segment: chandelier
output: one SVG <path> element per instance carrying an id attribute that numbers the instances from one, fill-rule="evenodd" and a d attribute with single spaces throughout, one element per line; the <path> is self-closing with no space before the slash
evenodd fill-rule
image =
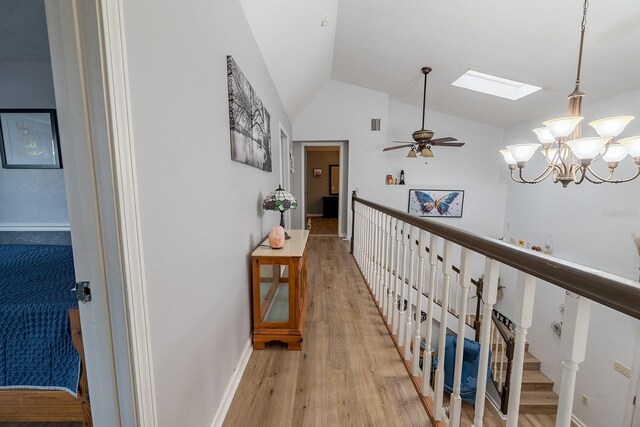
<path id="1" fill-rule="evenodd" d="M 633 120 L 634 116 L 621 116 L 605 118 L 590 122 L 589 125 L 595 129 L 599 137 L 582 138 L 580 124 L 583 119 L 582 112 L 582 98 L 586 95 L 580 91 L 580 77 L 588 1 L 584 1 L 580 43 L 575 90 L 568 96 L 569 104 L 567 117 L 544 121 L 544 126 L 533 130 L 540 143 L 517 144 L 508 146 L 500 151 L 511 172 L 512 179 L 519 183 L 536 184 L 551 176 L 554 183 L 561 182 L 564 188 L 571 182 L 579 184 L 586 180 L 594 184 L 628 182 L 640 176 L 640 136 L 617 139 L 629 122 Z M 536 178 L 526 179 L 523 174 L 523 169 L 541 145 L 541 152 L 547 163 L 547 167 Z M 634 175 L 624 179 L 613 178 L 617 166 L 628 155 L 632 157 L 638 169 Z M 592 169 L 592 164 L 601 159 L 606 162 L 609 172 L 607 176 L 601 176 Z"/>

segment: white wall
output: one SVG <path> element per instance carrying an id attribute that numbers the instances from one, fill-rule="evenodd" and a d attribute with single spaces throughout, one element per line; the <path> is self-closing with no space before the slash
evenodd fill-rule
<path id="1" fill-rule="evenodd" d="M 349 152 L 349 168 L 348 175 L 349 191 L 358 188 L 360 197 L 406 211 L 409 189 L 413 188 L 465 190 L 464 214 L 461 219 L 441 219 L 448 224 L 493 237 L 500 237 L 502 231 L 506 186 L 500 182 L 499 164 L 500 160 L 496 152 L 502 142 L 503 129 L 434 111 L 428 111 L 428 127 L 436 131 L 436 137 L 453 136 L 467 144 L 461 148 L 433 148 L 436 157 L 425 164 L 424 158 L 406 159 L 407 149 L 383 153 L 382 148 L 393 144 L 392 140 L 411 140 L 411 133 L 418 128 L 421 122 L 421 108 L 391 100 L 387 94 L 331 80 L 294 120 L 294 137 L 295 141 L 316 140 L 348 140 Z M 407 186 L 387 186 L 384 181 L 387 174 L 398 175 L 404 168 Z M 381 118 L 381 132 L 370 132 L 371 118 Z M 301 221 L 300 213 L 294 213 L 297 221 Z M 351 226 L 349 218 L 348 234 Z"/>
<path id="2" fill-rule="evenodd" d="M 639 257 L 631 237 L 631 232 L 640 232 L 640 180 L 624 184 L 570 184 L 567 188 L 548 182 L 535 185 L 508 184 L 504 238 L 523 239 L 543 247 L 547 233 L 552 235 L 555 256 L 631 279 L 638 280 Z M 588 426 L 623 425 L 625 401 L 629 380 L 613 370 L 615 360 L 632 367 L 637 321 L 598 304 L 593 304 L 589 328 L 589 336 L 586 360 L 579 367 L 573 413 Z M 529 335 L 530 351 L 542 361 L 542 371 L 556 382 L 556 392 L 559 386 L 561 359 L 558 351 L 559 339 L 551 330 L 549 322 L 563 320 L 558 308 L 564 301 L 564 291 L 546 283 L 539 283 L 537 288 L 534 322 Z M 623 114 L 640 115 L 640 89 L 583 106 L 585 122 L 599 118 Z M 530 131 L 552 116 L 505 130 L 505 144 L 530 141 L 535 143 L 535 135 Z M 515 273 L 504 269 L 501 273 L 502 280 L 507 287 L 504 300 L 498 304 L 500 310 L 510 315 L 516 286 Z M 542 156 L 536 153 L 537 160 L 525 169 L 529 176 L 542 169 Z M 636 119 L 624 132 L 624 136 L 640 135 L 640 120 Z M 633 171 L 631 158 L 627 158 L 621 176 L 630 175 Z M 586 125 L 582 127 L 584 136 L 595 136 L 594 131 Z M 589 397 L 588 408 L 581 403 L 582 393 Z"/>
<path id="3" fill-rule="evenodd" d="M 238 1 L 215 2 L 200 0 L 181 2 L 138 1 L 125 1 L 126 45 L 131 86 L 132 112 L 145 270 L 148 286 L 150 329 L 159 424 L 163 426 L 206 426 L 211 422 L 251 333 L 250 253 L 261 241 L 270 227 L 279 224 L 279 214 L 262 211 L 261 203 L 265 195 L 277 187 L 279 179 L 279 121 L 290 136 L 291 126 Z M 273 172 L 269 173 L 231 160 L 230 151 L 226 57 L 232 55 L 271 115 Z"/>

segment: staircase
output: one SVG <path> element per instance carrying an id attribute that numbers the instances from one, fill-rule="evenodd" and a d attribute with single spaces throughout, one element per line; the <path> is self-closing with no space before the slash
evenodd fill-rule
<path id="1" fill-rule="evenodd" d="M 540 371 L 541 362 L 529 352 L 529 343 L 526 343 L 523 370 L 523 376 L 520 409 L 520 414 L 539 414 L 543 413 L 556 414 L 558 405 L 558 397 L 553 391 L 554 382 Z M 497 357 L 493 358 L 491 368 L 492 372 L 496 372 L 501 361 L 506 364 L 506 357 L 503 351 L 501 359 Z M 492 349 L 498 345 L 495 339 L 492 344 Z M 498 352 L 492 351 L 492 354 L 499 354 Z"/>

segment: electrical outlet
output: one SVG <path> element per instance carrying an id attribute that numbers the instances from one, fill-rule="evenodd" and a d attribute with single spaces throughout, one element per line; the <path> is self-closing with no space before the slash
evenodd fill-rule
<path id="1" fill-rule="evenodd" d="M 589 400 L 588 396 L 583 394 L 581 398 L 582 403 L 586 406 L 588 406 L 588 402 Z"/>
<path id="2" fill-rule="evenodd" d="M 618 372 L 624 376 L 628 378 L 630 378 L 631 374 L 631 369 L 617 361 L 615 361 L 614 366 L 614 370 Z"/>

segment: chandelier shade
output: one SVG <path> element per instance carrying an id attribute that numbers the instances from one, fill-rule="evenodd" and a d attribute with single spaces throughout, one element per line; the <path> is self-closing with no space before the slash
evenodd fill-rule
<path id="1" fill-rule="evenodd" d="M 513 156 L 509 150 L 505 148 L 505 149 L 498 150 L 503 156 L 506 163 L 510 165 L 516 165 L 517 162 L 516 161 L 513 157 Z"/>
<path id="2" fill-rule="evenodd" d="M 564 138 L 570 135 L 574 131 L 576 127 L 583 119 L 583 117 L 578 116 L 576 117 L 566 117 L 550 120 L 543 122 L 543 123 L 547 128 L 552 136 L 555 138 Z"/>
<path id="3" fill-rule="evenodd" d="M 597 137 L 585 138 L 567 141 L 566 143 L 571 149 L 573 154 L 580 160 L 592 160 L 604 150 L 609 138 Z"/>
<path id="4" fill-rule="evenodd" d="M 636 117 L 632 116 L 619 116 L 613 117 L 605 118 L 593 121 L 588 124 L 594 128 L 599 136 L 613 138 L 618 136 L 624 129 L 628 123 L 632 121 Z"/>
<path id="5" fill-rule="evenodd" d="M 610 163 L 618 163 L 626 157 L 628 153 L 624 146 L 623 146 L 618 143 L 610 144 L 602 154 L 602 158 L 605 162 Z"/>
<path id="6" fill-rule="evenodd" d="M 636 137 L 625 138 L 618 141 L 626 149 L 630 156 L 636 159 L 640 159 L 640 136 L 634 136 Z"/>
<path id="7" fill-rule="evenodd" d="M 520 144 L 510 145 L 500 151 L 511 172 L 511 178 L 518 183 L 538 184 L 551 176 L 554 183 L 560 182 L 565 188 L 570 183 L 581 184 L 584 180 L 595 184 L 629 182 L 640 176 L 640 135 L 617 140 L 617 138 L 635 117 L 630 115 L 609 117 L 591 121 L 589 124 L 599 136 L 593 137 L 581 138 L 582 133 L 581 124 L 584 118 L 582 114 L 582 102 L 585 95 L 580 89 L 582 59 L 585 36 L 588 0 L 584 0 L 578 61 L 575 88 L 568 97 L 568 116 L 545 121 L 544 127 L 533 129 L 543 148 L 541 153 L 545 158 L 547 165 L 535 178 L 527 179 L 523 171 L 540 144 Z M 635 174 L 624 178 L 613 177 L 618 164 L 626 158 L 627 154 L 631 156 L 637 168 Z M 608 174 L 603 174 L 592 168 L 601 158 L 609 170 Z"/>
<path id="8" fill-rule="evenodd" d="M 555 138 L 547 127 L 542 127 L 534 129 L 533 128 L 533 132 L 537 135 L 538 139 L 543 145 L 552 144 L 555 142 Z"/>
<path id="9" fill-rule="evenodd" d="M 527 162 L 535 153 L 540 146 L 540 144 L 534 143 L 529 144 L 518 144 L 510 145 L 506 147 L 511 154 L 514 160 L 518 163 Z"/>

